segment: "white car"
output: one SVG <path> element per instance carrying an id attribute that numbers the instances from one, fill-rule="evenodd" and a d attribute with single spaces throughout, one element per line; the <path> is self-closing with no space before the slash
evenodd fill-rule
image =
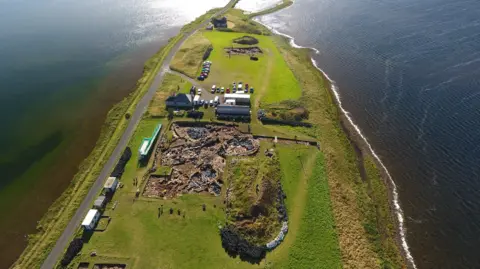
<path id="1" fill-rule="evenodd" d="M 210 100 L 209 103 L 210 106 L 213 106 L 214 105 L 214 101 L 212 100 Z"/>
<path id="2" fill-rule="evenodd" d="M 197 95 L 201 95 L 202 93 L 202 89 L 198 89 L 197 94 Z"/>
<path id="3" fill-rule="evenodd" d="M 213 85 L 211 89 L 211 93 L 215 93 L 216 89 L 216 85 Z"/>

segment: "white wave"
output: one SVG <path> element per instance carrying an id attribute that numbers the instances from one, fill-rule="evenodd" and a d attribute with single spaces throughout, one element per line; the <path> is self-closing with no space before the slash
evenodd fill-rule
<path id="1" fill-rule="evenodd" d="M 373 157 L 377 160 L 381 167 L 385 172 L 391 184 L 393 197 L 394 210 L 396 214 L 399 225 L 399 230 L 402 247 L 408 261 L 412 267 L 412 268 L 417 269 L 415 262 L 407 242 L 406 235 L 406 229 L 404 223 L 404 216 L 403 211 L 400 205 L 398 192 L 397 191 L 397 187 L 393 179 L 388 170 L 362 132 L 358 125 L 356 125 L 351 116 L 350 112 L 346 110 L 343 106 L 337 85 L 334 80 L 329 77 L 327 73 L 323 71 L 313 57 L 311 57 L 312 64 L 327 78 L 331 85 L 331 89 L 334 94 L 339 107 L 342 112 L 359 135 L 364 141 L 368 147 Z M 306 47 L 296 44 L 293 37 L 284 33 L 282 33 L 257 19 L 254 20 L 270 29 L 273 33 L 288 38 L 291 46 L 295 48 L 305 48 L 310 49 L 317 54 L 320 53 L 318 49 L 310 47 Z"/>

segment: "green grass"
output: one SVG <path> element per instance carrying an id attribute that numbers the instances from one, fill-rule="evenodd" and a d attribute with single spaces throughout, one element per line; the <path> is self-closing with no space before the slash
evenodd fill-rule
<path id="1" fill-rule="evenodd" d="M 250 19 L 249 15 L 244 14 L 244 11 L 239 9 L 231 9 L 226 15 L 227 19 L 229 23 L 229 27 L 228 31 L 231 31 L 251 34 L 266 35 L 270 35 L 270 31 L 262 25 Z"/>
<path id="2" fill-rule="evenodd" d="M 244 34 L 239 33 L 205 32 L 204 36 L 209 39 L 214 48 L 208 60 L 213 62 L 210 75 L 207 80 L 209 84 L 224 85 L 230 87 L 233 81 L 241 81 L 255 88 L 255 92 L 252 96 L 255 102 L 257 98 L 261 98 L 261 102 L 272 103 L 287 99 L 298 99 L 301 95 L 301 89 L 292 72 L 286 63 L 270 37 L 254 35 L 259 41 L 258 46 L 264 51 L 263 55 L 259 55 L 259 61 L 251 61 L 247 55 L 233 55 L 230 57 L 224 52 L 224 48 L 232 46 L 232 40 L 244 36 Z M 243 46 L 237 44 L 234 46 Z"/>
<path id="3" fill-rule="evenodd" d="M 360 175 L 357 159 L 362 157 L 357 156 L 347 136 L 340 125 L 340 114 L 336 104 L 327 79 L 312 65 L 310 58 L 310 51 L 306 49 L 294 49 L 290 47 L 287 39 L 275 36 L 274 40 L 289 66 L 293 71 L 303 90 L 302 96 L 299 100 L 309 112 L 309 121 L 316 125 L 311 130 L 309 135 L 313 135 L 319 140 L 324 157 L 325 169 L 330 190 L 330 195 L 333 212 L 343 264 L 344 268 L 378 268 L 384 265 L 394 268 L 401 268 L 405 267 L 404 261 L 399 257 L 400 253 L 397 245 L 393 243 L 395 239 L 392 220 L 393 216 L 389 206 L 386 189 L 383 181 L 379 180 L 377 169 L 373 163 L 369 164 L 371 168 L 366 169 L 368 176 L 375 180 L 375 184 L 358 184 L 363 180 Z M 368 158 L 369 154 L 368 149 L 362 149 L 364 158 Z M 372 198 L 368 195 L 372 190 L 376 191 Z M 377 236 L 381 239 L 382 243 L 378 244 Z M 359 139 L 353 134 L 352 139 Z"/>
<path id="4" fill-rule="evenodd" d="M 192 78 L 196 78 L 199 73 L 199 69 L 203 61 L 203 57 L 205 52 L 211 45 L 210 41 L 204 37 L 201 32 L 198 32 L 193 35 L 187 39 L 180 49 L 175 55 L 170 65 L 170 69 L 177 71 L 186 75 Z"/>
<path id="5" fill-rule="evenodd" d="M 173 200 L 150 199 L 142 198 L 132 203 L 137 186 L 133 186 L 133 178 L 140 177 L 147 169 L 137 167 L 138 152 L 134 150 L 140 146 L 142 136 L 149 135 L 159 120 L 145 118 L 141 121 L 129 146 L 133 149 L 131 160 L 127 163 L 126 170 L 121 180 L 125 185 L 123 189 L 119 189 L 112 200 L 120 202 L 115 210 L 109 210 L 107 213 L 112 219 L 106 231 L 94 234 L 84 246 L 81 256 L 77 257 L 73 263 L 76 267 L 79 262 L 95 262 L 97 258 L 87 256 L 89 252 L 96 251 L 100 256 L 128 258 L 132 268 L 224 268 L 223 266 L 230 268 L 251 268 L 250 264 L 231 258 L 226 254 L 221 246 L 218 225 L 223 225 L 225 221 L 222 198 L 209 195 L 186 195 Z M 164 206 L 164 214 L 158 218 L 158 208 Z M 172 216 L 168 211 L 171 207 L 175 210 Z M 206 204 L 206 212 L 202 211 L 202 204 Z M 182 215 L 176 215 L 179 208 Z"/>
<path id="6" fill-rule="evenodd" d="M 329 197 L 328 186 L 325 176 L 322 154 L 316 148 L 308 146 L 278 144 L 277 148 L 282 172 L 282 186 L 287 196 L 286 203 L 289 219 L 289 231 L 283 243 L 271 253 L 268 259 L 271 268 L 341 268 L 341 260 Z M 303 256 L 308 253 L 308 257 Z"/>
<path id="7" fill-rule="evenodd" d="M 311 176 L 308 180 L 308 186 L 306 206 L 296 240 L 289 252 L 288 264 L 288 268 L 323 268 L 327 269 L 342 268 L 341 258 L 338 243 L 333 216 L 331 209 L 327 178 L 325 172 L 323 155 L 318 155 Z"/>
<path id="8" fill-rule="evenodd" d="M 151 174 L 153 175 L 161 176 L 168 175 L 172 172 L 172 168 L 167 166 L 158 166 L 155 171 Z"/>
<path id="9" fill-rule="evenodd" d="M 191 88 L 191 83 L 188 82 L 181 77 L 177 75 L 170 73 L 166 73 L 163 80 L 161 85 L 160 85 L 151 101 L 150 105 L 147 110 L 147 116 L 160 117 L 165 117 L 168 115 L 165 104 L 165 100 L 168 96 L 177 92 L 189 92 L 190 86 Z"/>
<path id="10" fill-rule="evenodd" d="M 277 219 L 277 184 L 280 177 L 280 165 L 277 158 L 267 158 L 261 153 L 254 157 L 248 157 L 240 158 L 232 157 L 227 174 L 225 178 L 226 183 L 231 192 L 228 202 L 230 204 L 229 223 L 238 227 L 236 220 L 238 216 L 242 216 L 252 221 L 252 224 L 243 225 L 239 231 L 249 242 L 258 245 L 264 245 L 275 237 L 280 229 L 281 224 Z M 251 210 L 254 205 L 258 205 L 264 208 L 267 213 L 258 217 L 252 217 Z M 264 151 L 261 148 L 260 152 Z"/>

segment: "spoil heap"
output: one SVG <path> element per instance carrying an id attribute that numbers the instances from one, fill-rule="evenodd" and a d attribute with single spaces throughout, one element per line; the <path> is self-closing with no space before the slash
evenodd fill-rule
<path id="1" fill-rule="evenodd" d="M 146 197 L 158 197 L 171 198 L 183 193 L 194 193 L 207 192 L 219 196 L 223 182 L 222 178 L 226 162 L 225 159 L 228 156 L 246 156 L 254 154 L 258 151 L 260 145 L 258 140 L 254 139 L 251 135 L 247 135 L 243 134 L 234 127 L 225 126 L 209 125 L 202 127 L 182 127 L 175 124 L 171 127 L 175 135 L 169 146 L 164 146 L 161 150 L 161 165 L 164 166 L 172 167 L 172 175 L 167 177 L 157 176 L 150 176 L 143 193 Z"/>

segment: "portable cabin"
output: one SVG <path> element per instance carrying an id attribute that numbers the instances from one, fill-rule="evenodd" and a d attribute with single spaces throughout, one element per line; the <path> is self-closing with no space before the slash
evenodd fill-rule
<path id="1" fill-rule="evenodd" d="M 93 230 L 101 216 L 101 212 L 96 209 L 90 209 L 87 214 L 82 223 L 82 227 L 86 230 Z"/>
<path id="2" fill-rule="evenodd" d="M 118 185 L 118 179 L 115 177 L 109 177 L 106 182 L 105 181 L 104 188 L 105 192 L 115 192 L 116 189 Z"/>
<path id="3" fill-rule="evenodd" d="M 106 201 L 106 196 L 102 195 L 98 197 L 94 202 L 93 208 L 94 207 L 96 209 L 103 209 L 105 205 L 107 200 Z"/>
<path id="4" fill-rule="evenodd" d="M 200 95 L 195 95 L 194 100 L 194 105 L 199 105 L 200 103 Z"/>
<path id="5" fill-rule="evenodd" d="M 224 96 L 225 100 L 233 100 L 235 101 L 235 105 L 246 106 L 250 106 L 251 104 L 251 98 L 250 94 L 238 93 L 232 93 L 230 94 L 225 94 Z"/>

